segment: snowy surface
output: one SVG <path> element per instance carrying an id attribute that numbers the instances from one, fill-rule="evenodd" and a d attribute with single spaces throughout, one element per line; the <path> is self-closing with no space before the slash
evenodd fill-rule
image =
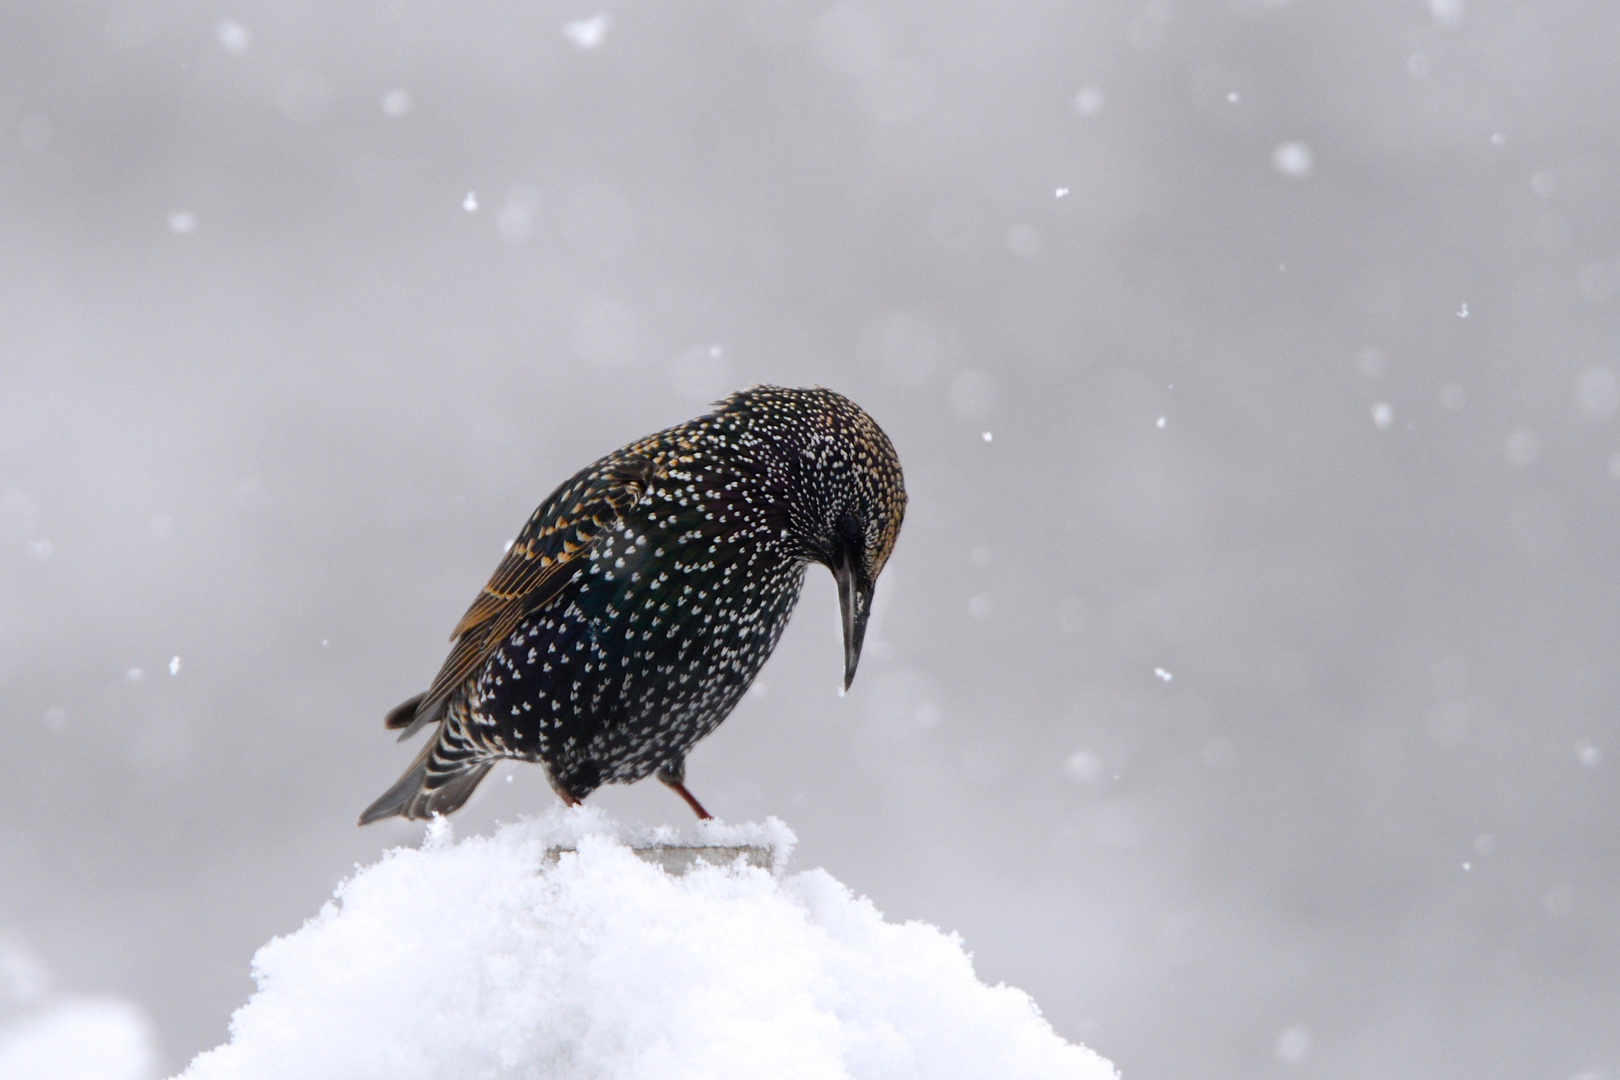
<path id="1" fill-rule="evenodd" d="M 300 930 L 263 946 L 253 961 L 259 989 L 232 1019 L 230 1043 L 199 1055 L 183 1075 L 188 1080 L 546 1077 L 659 1078 L 1052 1078 L 1108 1080 L 1116 1075 L 1107 1060 L 1057 1037 L 1026 993 L 979 982 L 958 939 L 922 923 L 893 924 L 821 869 L 784 874 L 793 835 L 778 822 L 747 826 L 699 825 L 686 834 L 633 834 L 584 807 L 503 827 L 493 836 L 454 841 L 446 824 L 436 823 L 421 849 L 396 849 L 340 886 L 334 900 Z M 635 856 L 628 844 L 649 841 L 771 845 L 778 853 L 774 870 L 703 867 L 677 878 Z M 573 848 L 544 870 L 548 848 Z"/>
<path id="2" fill-rule="evenodd" d="M 156 1060 L 155 1041 L 151 1023 L 139 1006 L 118 997 L 56 997 L 0 1028 L 0 1077 L 4 1080 L 146 1080 L 154 1074 Z"/>

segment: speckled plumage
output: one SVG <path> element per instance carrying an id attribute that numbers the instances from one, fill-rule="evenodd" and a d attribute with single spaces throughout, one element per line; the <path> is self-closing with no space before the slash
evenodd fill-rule
<path id="1" fill-rule="evenodd" d="M 905 508 L 903 477 L 892 443 L 865 411 L 832 390 L 760 387 L 731 395 L 710 414 L 649 436 L 599 460 L 570 479 L 538 508 L 452 635 L 454 649 L 428 691 L 392 712 L 387 723 L 410 734 L 435 721 L 440 729 L 399 782 L 362 815 L 362 824 L 395 814 L 415 819 L 458 809 L 496 760 L 507 757 L 542 763 L 557 794 L 574 803 L 604 783 L 629 783 L 655 773 L 705 816 L 683 785 L 685 754 L 729 714 L 775 647 L 800 595 L 806 564 L 820 561 L 835 570 L 845 614 L 846 681 L 853 676 L 874 583 L 894 546 Z"/>

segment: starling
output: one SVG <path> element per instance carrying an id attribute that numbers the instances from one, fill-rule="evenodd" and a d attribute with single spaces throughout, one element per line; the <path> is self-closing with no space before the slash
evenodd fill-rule
<path id="1" fill-rule="evenodd" d="M 863 409 L 832 390 L 757 386 L 725 398 L 712 413 L 646 437 L 591 464 L 557 489 L 532 515 L 494 574 L 452 633 L 453 649 L 429 689 L 390 712 L 385 726 L 404 729 L 401 741 L 434 722 L 438 731 L 396 784 L 361 815 L 361 825 L 395 815 L 415 819 L 456 811 L 501 757 L 541 763 L 557 796 L 572 806 L 605 783 L 631 783 L 653 773 L 704 818 L 710 816 L 684 786 L 685 755 L 731 712 L 775 647 L 800 595 L 807 563 L 827 565 L 836 579 L 842 616 L 845 688 L 855 675 L 875 584 L 899 533 L 906 501 L 901 468 L 891 441 Z"/>

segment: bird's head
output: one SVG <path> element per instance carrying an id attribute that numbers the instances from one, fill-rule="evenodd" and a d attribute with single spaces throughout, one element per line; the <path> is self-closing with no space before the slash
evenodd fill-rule
<path id="1" fill-rule="evenodd" d="M 752 412 L 755 432 L 767 432 L 776 452 L 770 456 L 773 486 L 781 491 L 786 528 L 806 558 L 827 565 L 838 584 L 845 657 L 844 687 L 848 689 L 858 665 L 876 582 L 892 551 L 902 523 L 906 501 L 902 469 L 891 441 L 874 420 L 853 401 L 825 388 L 794 389 L 758 386 L 731 396 L 723 405 Z"/>

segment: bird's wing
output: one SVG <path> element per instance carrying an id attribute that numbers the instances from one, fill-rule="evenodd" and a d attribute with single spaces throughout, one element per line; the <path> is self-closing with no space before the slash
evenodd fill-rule
<path id="1" fill-rule="evenodd" d="M 499 643 L 516 629 L 522 618 L 550 601 L 573 577 L 592 545 L 639 500 L 656 472 L 653 462 L 636 454 L 592 466 L 561 487 L 537 509 L 451 635 L 454 647 L 427 692 L 411 709 L 409 701 L 389 715 L 388 727 L 403 726 L 402 741 L 439 716 L 449 698 L 489 657 Z"/>

